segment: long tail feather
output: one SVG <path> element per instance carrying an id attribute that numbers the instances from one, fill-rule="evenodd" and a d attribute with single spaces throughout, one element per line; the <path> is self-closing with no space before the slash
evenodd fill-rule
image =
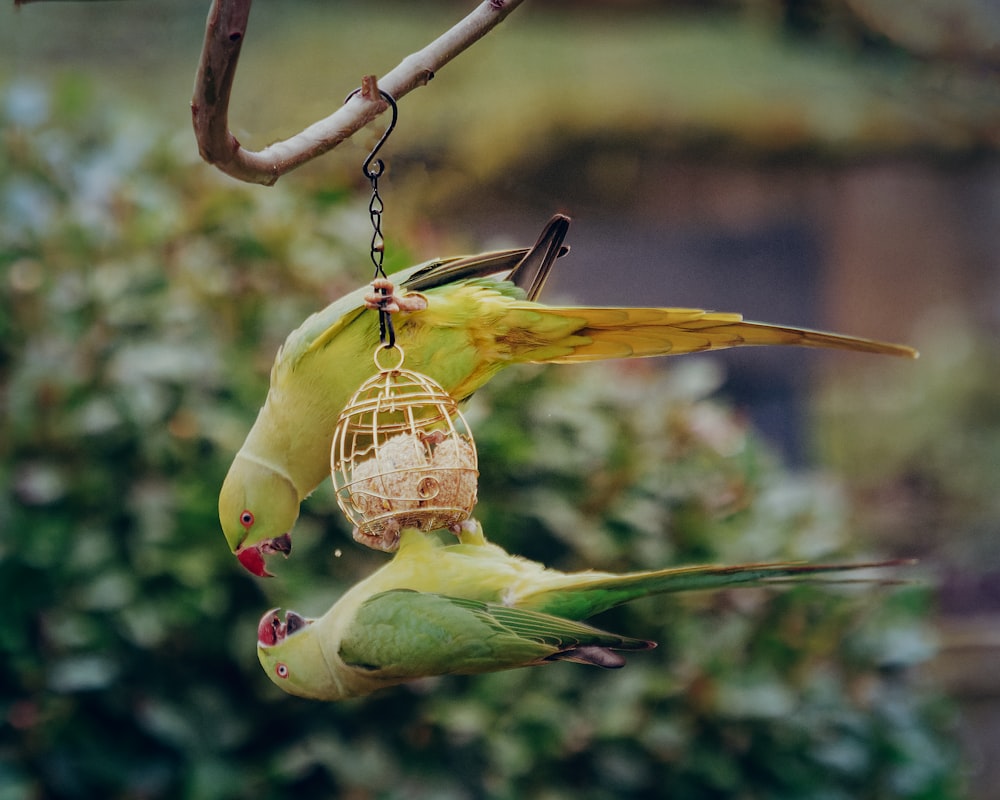
<path id="1" fill-rule="evenodd" d="M 516 599 L 516 606 L 572 619 L 583 619 L 634 599 L 649 595 L 724 588 L 807 582 L 815 582 L 815 576 L 869 569 L 888 569 L 911 565 L 916 562 L 908 558 L 891 560 L 845 564 L 763 563 L 729 566 L 710 565 L 675 568 L 619 575 L 595 573 L 575 575 L 574 585 L 550 585 L 540 591 L 530 592 Z M 876 583 L 899 583 L 894 579 L 873 578 L 859 582 Z"/>
<path id="2" fill-rule="evenodd" d="M 580 645 L 553 655 L 545 660 L 552 661 L 565 661 L 596 666 L 606 669 L 617 669 L 626 666 L 626 659 L 617 650 L 633 651 L 653 649 L 657 645 L 653 641 L 630 639 L 623 638 L 622 644 L 613 646 Z"/>
<path id="3" fill-rule="evenodd" d="M 649 357 L 751 345 L 792 345 L 841 349 L 916 358 L 917 351 L 905 346 L 814 330 L 744 320 L 740 314 L 681 308 L 577 307 L 551 307 L 535 303 L 557 259 L 569 252 L 564 244 L 571 218 L 558 214 L 549 220 L 535 244 L 529 249 L 505 250 L 432 262 L 410 275 L 402 285 L 409 291 L 425 291 L 458 281 L 505 273 L 508 280 L 524 291 L 527 303 L 510 305 L 503 322 L 519 361 L 568 363 L 620 358 Z"/>
<path id="4" fill-rule="evenodd" d="M 751 345 L 793 345 L 842 349 L 915 358 L 918 352 L 909 347 L 838 334 L 742 320 L 741 314 L 677 308 L 653 308 L 551 307 L 526 305 L 519 308 L 535 318 L 534 327 L 540 327 L 538 317 L 548 318 L 552 330 L 566 332 L 562 338 L 543 342 L 521 354 L 524 360 L 557 363 L 585 362 L 615 358 L 648 357 Z"/>

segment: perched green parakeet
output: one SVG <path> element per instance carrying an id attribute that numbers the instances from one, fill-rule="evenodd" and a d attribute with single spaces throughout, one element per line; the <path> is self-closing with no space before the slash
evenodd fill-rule
<path id="1" fill-rule="evenodd" d="M 476 674 L 563 660 L 614 668 L 624 666 L 626 660 L 617 652 L 654 648 L 655 642 L 608 633 L 579 621 L 630 600 L 652 594 L 791 581 L 826 572 L 900 565 L 901 561 L 846 565 L 764 564 L 683 567 L 618 575 L 600 572 L 562 573 L 509 553 L 485 540 L 480 525 L 471 521 L 463 524 L 458 543 L 445 546 L 439 539 L 412 529 L 402 530 L 399 549 L 390 562 L 346 592 L 322 617 L 312 620 L 288 610 L 282 622 L 277 609 L 266 612 L 258 627 L 258 658 L 269 678 L 286 692 L 308 698 L 334 700 L 367 695 L 379 689 L 424 677 L 454 674 Z"/>
<path id="2" fill-rule="evenodd" d="M 405 368 L 428 375 L 458 401 L 464 401 L 502 369 L 513 364 L 533 362 L 567 363 L 676 354 L 745 345 L 795 344 L 915 357 L 911 348 L 832 334 L 745 321 L 737 314 L 673 308 L 550 307 L 535 301 L 553 264 L 568 249 L 562 246 L 570 219 L 558 215 L 550 221 L 534 247 L 431 261 L 392 275 L 402 294 L 391 294 L 386 304 L 394 313 L 396 342 L 405 354 Z M 219 501 L 220 521 L 229 546 L 249 572 L 267 576 L 264 554 L 291 551 L 290 533 L 302 502 L 329 474 L 331 441 L 338 416 L 359 386 L 376 372 L 373 354 L 379 342 L 378 320 L 368 286 L 340 299 L 310 317 L 286 338 L 272 367 L 269 392 L 253 426 L 225 478 Z"/>

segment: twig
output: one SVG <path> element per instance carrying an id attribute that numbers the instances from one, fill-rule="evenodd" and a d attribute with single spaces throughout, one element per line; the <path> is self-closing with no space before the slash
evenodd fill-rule
<path id="1" fill-rule="evenodd" d="M 232 177 L 248 182 L 272 185 L 284 174 L 330 150 L 362 128 L 385 110 L 386 104 L 381 99 L 373 76 L 367 76 L 363 90 L 330 115 L 289 138 L 258 151 L 246 150 L 229 130 L 228 111 L 233 82 L 250 12 L 251 0 L 213 0 L 206 26 L 206 32 L 192 99 L 192 118 L 200 154 L 205 160 Z M 437 71 L 503 21 L 523 0 L 487 0 L 461 21 L 422 50 L 408 56 L 378 82 L 382 88 L 398 100 L 414 89 L 429 82 Z"/>

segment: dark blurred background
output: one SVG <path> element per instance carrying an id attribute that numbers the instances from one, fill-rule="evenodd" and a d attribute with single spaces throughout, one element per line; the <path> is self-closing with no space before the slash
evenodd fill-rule
<path id="1" fill-rule="evenodd" d="M 1000 307 L 1000 9 L 987 0 L 751 0 L 724 2 L 530 2 L 402 103 L 383 190 L 389 262 L 397 266 L 437 255 L 530 243 L 553 210 L 572 214 L 571 251 L 545 290 L 548 301 L 695 306 L 913 344 L 923 352 L 914 364 L 848 354 L 762 348 L 630 366 L 518 371 L 478 395 L 471 411 L 484 466 L 480 513 L 492 539 L 563 568 L 634 568 L 695 561 L 919 555 L 918 585 L 894 591 L 736 595 L 639 604 L 604 623 L 664 645 L 612 677 L 569 666 L 403 688 L 365 703 L 322 706 L 279 695 L 260 672 L 252 649 L 256 619 L 278 603 L 315 615 L 382 558 L 350 543 L 326 487 L 307 502 L 294 559 L 266 586 L 239 575 L 214 518 L 218 484 L 265 394 L 267 370 L 281 339 L 318 305 L 367 279 L 368 189 L 358 169 L 381 124 L 269 188 L 237 185 L 198 160 L 187 107 L 207 9 L 203 2 L 37 2 L 0 10 L 0 527 L 0 586 L 8 618 L 0 633 L 0 797 L 280 797 L 292 791 L 342 797 L 993 797 L 1000 788 L 1000 536 L 1000 400 L 997 330 Z M 382 74 L 466 13 L 470 3 L 257 2 L 252 14 L 229 119 L 242 143 L 256 149 L 324 116 L 368 73 Z"/>

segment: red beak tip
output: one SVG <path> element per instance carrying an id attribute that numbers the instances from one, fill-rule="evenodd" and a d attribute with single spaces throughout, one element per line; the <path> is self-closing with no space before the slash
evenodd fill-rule
<path id="1" fill-rule="evenodd" d="M 278 608 L 267 611 L 260 621 L 258 627 L 258 644 L 265 647 L 274 645 L 280 641 L 284 636 L 285 628 L 278 615 Z"/>
<path id="2" fill-rule="evenodd" d="M 267 571 L 265 561 L 263 555 L 257 547 L 248 547 L 237 551 L 236 556 L 244 568 L 252 574 L 258 577 L 273 577 L 272 573 Z"/>

